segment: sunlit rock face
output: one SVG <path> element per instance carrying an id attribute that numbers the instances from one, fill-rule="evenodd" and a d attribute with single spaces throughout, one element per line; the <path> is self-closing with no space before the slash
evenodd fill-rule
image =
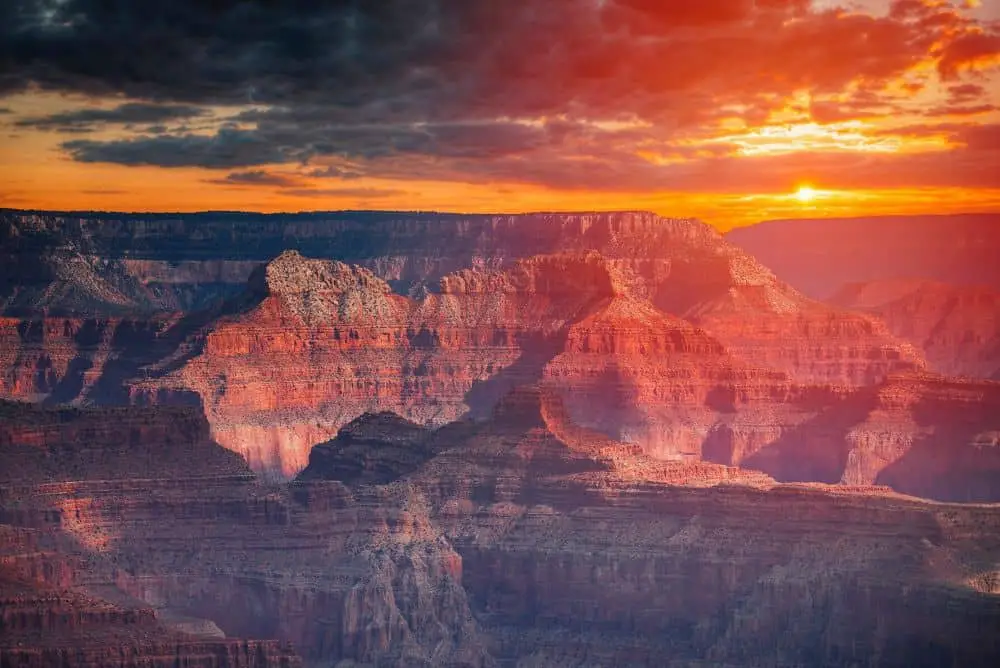
<path id="1" fill-rule="evenodd" d="M 10 318 L 3 327 L 4 396 L 53 402 L 202 404 L 216 441 L 245 456 L 253 470 L 286 479 L 306 467 L 310 447 L 333 438 L 341 426 L 365 412 L 392 411 L 420 425 L 442 425 L 461 417 L 486 418 L 502 395 L 516 385 L 542 381 L 562 395 L 574 420 L 664 459 L 741 463 L 860 387 L 877 384 L 893 373 L 923 369 L 924 362 L 912 344 L 896 339 L 878 318 L 809 300 L 699 221 L 628 213 L 491 216 L 374 213 L 283 216 L 232 215 L 79 217 L 3 213 L 6 228 L 22 249 L 41 258 L 53 246 L 108 260 L 108 273 L 126 265 L 140 285 L 186 290 L 188 304 L 205 304 L 225 295 L 207 310 L 120 320 L 54 316 L 53 311 Z M 60 308 L 84 311 L 94 305 L 64 303 Z"/>
<path id="2" fill-rule="evenodd" d="M 125 643 L 145 665 L 296 666 L 287 642 L 309 663 L 324 665 L 345 661 L 381 665 L 840 665 L 846 660 L 861 666 L 993 666 L 1000 656 L 995 630 L 1000 614 L 995 578 L 1000 517 L 996 506 L 928 503 L 873 486 L 780 485 L 763 473 L 703 462 L 666 462 L 573 422 L 559 394 L 542 384 L 506 392 L 485 420 L 456 422 L 435 431 L 386 413 L 360 416 L 317 452 L 298 481 L 264 486 L 236 456 L 207 439 L 208 427 L 194 409 L 137 408 L 72 410 L 5 405 L 3 462 L 32 461 L 44 456 L 71 475 L 50 483 L 45 470 L 26 463 L 0 482 L 0 597 L 4 597 L 0 650 L 11 656 L 43 656 L 32 665 L 100 666 Z M 123 443 L 116 429 L 137 430 L 136 441 Z M 49 623 L 44 634 L 25 623 Z M 171 435 L 167 423 L 189 425 Z M 34 432 L 22 431 L 24 424 L 46 425 Z M 275 638 L 278 642 L 244 641 L 240 638 Z"/>

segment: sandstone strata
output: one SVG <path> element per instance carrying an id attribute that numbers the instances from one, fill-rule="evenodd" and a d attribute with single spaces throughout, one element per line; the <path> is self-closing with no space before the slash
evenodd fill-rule
<path id="1" fill-rule="evenodd" d="M 848 284 L 831 298 L 831 302 L 850 308 L 870 312 L 884 321 L 894 335 L 917 346 L 934 370 L 944 374 L 1000 379 L 1000 292 L 984 286 L 958 286 L 919 280 L 898 280 Z"/>
<path id="2" fill-rule="evenodd" d="M 219 442 L 244 455 L 255 469 L 290 476 L 304 467 L 310 445 L 331 438 L 341 426 L 363 412 L 392 411 L 420 424 L 442 425 L 465 415 L 485 417 L 502 394 L 516 385 L 544 379 L 572 399 L 573 418 L 617 438 L 642 444 L 649 452 L 665 458 L 701 458 L 704 444 L 718 425 L 734 423 L 745 434 L 742 450 L 752 451 L 777 438 L 782 428 L 806 418 L 801 409 L 780 406 L 790 397 L 806 394 L 796 384 L 822 381 L 838 389 L 876 381 L 894 370 L 920 367 L 916 354 L 869 318 L 820 306 L 773 282 L 766 271 L 748 259 L 723 248 L 719 280 L 768 284 L 725 288 L 718 299 L 697 302 L 697 321 L 709 326 L 708 332 L 657 307 L 648 295 L 652 285 L 627 264 L 592 252 L 531 257 L 497 270 L 465 270 L 442 277 L 436 290 L 405 298 L 367 269 L 285 253 L 251 277 L 246 310 L 208 324 L 199 353 L 167 378 L 133 385 L 135 396 L 147 397 L 169 386 L 199 393 Z M 778 311 L 748 311 L 729 302 L 743 290 L 781 296 Z M 658 299 L 677 304 L 697 299 L 693 273 L 677 285 L 662 283 Z M 763 329 L 753 330 L 735 324 L 752 315 Z M 694 226 L 690 236 L 697 240 L 714 239 Z"/>
<path id="3" fill-rule="evenodd" d="M 345 660 L 384 665 L 732 665 L 991 666 L 1000 656 L 994 630 L 1000 621 L 1000 601 L 992 584 L 1000 549 L 997 507 L 924 503 L 871 487 L 851 490 L 779 485 L 765 475 L 714 464 L 657 461 L 631 446 L 573 424 L 557 394 L 538 386 L 516 389 L 501 399 L 490 419 L 427 430 L 385 415 L 362 417 L 339 436 L 339 452 L 363 441 L 381 462 L 403 462 L 390 478 L 339 480 L 309 475 L 290 485 L 267 487 L 232 469 L 233 456 L 207 440 L 207 424 L 189 436 L 199 452 L 181 457 L 205 463 L 196 477 L 169 462 L 177 446 L 163 447 L 155 430 L 145 432 L 149 458 L 123 471 L 116 457 L 87 457 L 74 479 L 55 484 L 18 478 L 0 484 L 4 573 L 27 573 L 70 595 L 37 594 L 66 610 L 78 605 L 94 612 L 60 617 L 121 627 L 115 615 L 134 615 L 136 625 L 177 617 L 209 620 L 229 637 L 271 637 L 290 642 L 309 660 L 325 665 Z M 67 437 L 48 436 L 45 443 L 66 442 L 101 411 L 76 411 L 49 421 L 67 426 Z M 249 643 L 186 639 L 187 647 L 222 647 L 242 658 Z M 435 454 L 418 465 L 402 456 L 422 445 Z M 283 665 L 239 663 L 227 658 L 192 665 Z M 96 592 L 135 604 L 101 603 Z M 139 422 L 157 419 L 158 409 L 145 409 Z M 99 635 L 100 642 L 114 644 L 123 636 Z M 53 448 L 50 457 L 68 457 L 67 449 Z"/>

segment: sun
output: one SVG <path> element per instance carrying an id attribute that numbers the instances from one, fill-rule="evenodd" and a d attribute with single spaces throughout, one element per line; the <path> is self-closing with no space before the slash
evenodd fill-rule
<path id="1" fill-rule="evenodd" d="M 795 197 L 800 201 L 804 203 L 812 202 L 817 196 L 817 191 L 810 186 L 802 185 L 795 194 Z"/>

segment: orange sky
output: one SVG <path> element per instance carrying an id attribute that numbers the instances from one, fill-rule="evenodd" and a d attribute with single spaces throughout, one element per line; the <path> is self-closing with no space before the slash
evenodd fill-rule
<path id="1" fill-rule="evenodd" d="M 285 211 L 355 208 L 484 211 L 648 209 L 671 215 L 700 217 L 724 229 L 768 218 L 1000 211 L 1000 0 L 979 3 L 924 0 L 847 3 L 768 0 L 779 10 L 741 9 L 738 0 L 705 4 L 718 14 L 658 17 L 670 22 L 633 21 L 643 2 L 622 0 L 616 14 L 600 14 L 601 35 L 631 45 L 610 65 L 599 47 L 567 38 L 558 61 L 554 45 L 528 63 L 567 88 L 559 96 L 538 84 L 539 75 L 514 63 L 445 64 L 441 96 L 451 107 L 421 98 L 399 113 L 388 113 L 367 87 L 364 115 L 334 96 L 313 99 L 308 88 L 296 88 L 296 97 L 259 101 L 256 82 L 248 87 L 245 100 L 197 98 L 151 72 L 148 97 L 135 82 L 91 84 L 103 74 L 88 70 L 85 84 L 73 64 L 57 63 L 68 75 L 36 74 L 38 55 L 0 102 L 0 206 L 24 208 L 182 211 L 207 209 Z M 457 94 L 464 76 L 470 76 L 469 93 Z M 160 121 L 158 109 L 176 104 Z M 253 70 L 252 82 L 270 81 Z M 753 56 L 740 55 L 744 43 Z"/>

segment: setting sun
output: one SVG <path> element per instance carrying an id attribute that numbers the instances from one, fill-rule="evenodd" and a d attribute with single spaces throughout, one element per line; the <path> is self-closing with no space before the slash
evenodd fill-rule
<path id="1" fill-rule="evenodd" d="M 804 203 L 812 202 L 817 196 L 817 191 L 813 188 L 809 186 L 801 186 L 796 193 L 796 196 L 798 200 Z"/>

